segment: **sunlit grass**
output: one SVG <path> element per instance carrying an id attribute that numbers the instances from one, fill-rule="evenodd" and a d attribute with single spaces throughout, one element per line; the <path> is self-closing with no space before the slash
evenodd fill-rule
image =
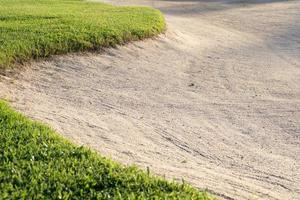
<path id="1" fill-rule="evenodd" d="M 203 200 L 210 199 L 207 194 L 199 191 L 185 184 L 179 184 L 167 181 L 140 170 L 135 167 L 125 167 L 112 161 L 102 157 L 98 154 L 86 148 L 77 146 L 69 142 L 57 134 L 51 129 L 44 125 L 30 120 L 18 113 L 14 111 L 4 102 L 0 100 L 0 199 L 98 199 L 201 199 Z"/>
<path id="2" fill-rule="evenodd" d="M 112 46 L 124 43 L 131 40 L 135 40 L 153 36 L 163 31 L 165 27 L 164 19 L 161 13 L 157 10 L 151 8 L 141 7 L 118 7 L 106 4 L 76 0 L 0 0 L 0 68 L 7 68 L 12 66 L 16 63 L 21 63 L 33 59 L 46 57 L 50 55 L 63 53 L 98 49 L 103 47 Z"/>

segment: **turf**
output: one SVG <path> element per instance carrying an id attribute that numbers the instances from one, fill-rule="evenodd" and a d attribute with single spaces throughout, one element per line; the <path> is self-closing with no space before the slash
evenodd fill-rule
<path id="1" fill-rule="evenodd" d="M 170 182 L 154 176 L 135 167 L 126 167 L 100 156 L 99 154 L 84 147 L 79 147 L 69 142 L 54 132 L 53 130 L 42 124 L 28 119 L 20 114 L 14 111 L 4 102 L 0 100 L 0 199 L 203 199 L 201 200 L 212 199 L 205 192 L 201 192 L 185 184 L 178 184 L 174 182 Z"/>
<path id="2" fill-rule="evenodd" d="M 89 50 L 96 50 L 104 47 L 113 46 L 124 43 L 131 40 L 136 40 L 157 35 L 165 29 L 165 23 L 162 14 L 157 10 L 151 8 L 141 7 L 118 7 L 102 3 L 98 3 L 78 0 L 0 0 L 0 68 L 11 68 L 17 63 L 21 63 L 33 59 L 46 57 L 50 55 Z"/>

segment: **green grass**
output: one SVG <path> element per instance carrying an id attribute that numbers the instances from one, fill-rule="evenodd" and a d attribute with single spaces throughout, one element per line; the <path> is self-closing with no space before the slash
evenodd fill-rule
<path id="1" fill-rule="evenodd" d="M 124 43 L 131 40 L 135 40 L 153 36 L 158 34 L 164 30 L 165 24 L 162 14 L 157 10 L 151 8 L 141 7 L 118 7 L 101 3 L 96 3 L 78 0 L 0 0 L 0 68 L 8 68 L 14 66 L 14 64 L 19 63 L 33 59 L 46 57 L 50 55 L 71 52 L 90 50 L 96 50 L 104 47 L 113 46 Z"/>
<path id="2" fill-rule="evenodd" d="M 79 147 L 69 142 L 57 134 L 51 129 L 44 125 L 30 120 L 18 113 L 14 111 L 4 102 L 0 100 L 0 199 L 203 199 L 211 199 L 207 194 L 199 191 L 185 184 L 178 184 L 174 182 L 169 182 L 133 167 L 125 167 L 121 165 L 102 157 L 98 154 L 84 147 Z"/>

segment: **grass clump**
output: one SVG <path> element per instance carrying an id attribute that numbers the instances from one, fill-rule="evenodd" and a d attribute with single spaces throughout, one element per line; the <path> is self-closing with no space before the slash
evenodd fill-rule
<path id="1" fill-rule="evenodd" d="M 30 120 L 18 113 L 14 111 L 4 102 L 0 100 L 0 198 L 7 199 L 201 199 L 203 200 L 210 199 L 207 194 L 199 191 L 185 184 L 179 184 L 167 181 L 151 175 L 134 167 L 125 167 L 100 156 L 100 155 L 84 147 L 78 147 L 67 141 L 58 135 L 51 129 L 44 125 Z"/>
<path id="2" fill-rule="evenodd" d="M 49 55 L 88 50 L 95 50 L 104 47 L 113 46 L 124 43 L 131 40 L 135 40 L 153 36 L 163 31 L 165 27 L 164 19 L 161 13 L 157 10 L 151 8 L 141 7 L 118 7 L 102 3 L 89 2 L 78 0 L 0 0 L 0 68 L 6 68 L 10 67 L 15 63 L 21 63 L 33 59 L 47 57 Z"/>

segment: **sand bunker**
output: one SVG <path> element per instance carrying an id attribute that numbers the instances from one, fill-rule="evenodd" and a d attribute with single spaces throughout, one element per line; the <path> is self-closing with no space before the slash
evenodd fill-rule
<path id="1" fill-rule="evenodd" d="M 131 1 L 112 1 L 117 4 L 138 4 L 154 6 L 165 13 L 169 29 L 166 34 L 156 39 L 138 42 L 114 49 L 109 49 L 99 54 L 70 55 L 57 57 L 33 64 L 30 68 L 15 76 L 0 77 L 0 96 L 10 100 L 13 106 L 27 115 L 49 124 L 74 142 L 86 145 L 116 160 L 126 163 L 134 163 L 142 167 L 149 166 L 152 171 L 170 178 L 183 179 L 200 188 L 208 188 L 221 197 L 231 199 L 300 199 L 300 26 L 300 1 L 246 1 L 183 1 Z"/>

